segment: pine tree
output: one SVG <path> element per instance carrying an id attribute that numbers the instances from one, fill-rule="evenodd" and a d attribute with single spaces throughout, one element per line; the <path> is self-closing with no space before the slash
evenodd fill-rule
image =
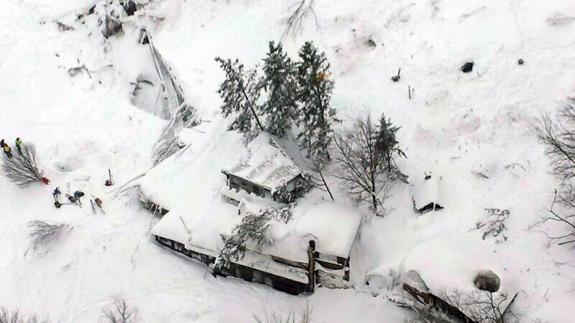
<path id="1" fill-rule="evenodd" d="M 390 119 L 386 119 L 384 114 L 381 115 L 377 131 L 376 147 L 376 151 L 383 156 L 385 164 L 388 174 L 402 176 L 401 172 L 399 172 L 395 163 L 395 156 L 406 157 L 405 154 L 399 146 L 399 142 L 397 141 L 396 134 L 400 127 L 395 126 L 392 124 Z"/>
<path id="2" fill-rule="evenodd" d="M 269 44 L 269 51 L 264 59 L 264 65 L 263 67 L 264 77 L 260 86 L 267 92 L 267 100 L 262 106 L 262 111 L 266 116 L 266 128 L 269 133 L 280 137 L 284 136 L 285 132 L 291 127 L 297 115 L 297 103 L 296 98 L 297 84 L 295 76 L 295 65 L 282 48 L 281 42 L 276 45 L 272 41 Z"/>
<path id="3" fill-rule="evenodd" d="M 260 94 L 260 90 L 257 81 L 256 70 L 246 72 L 243 65 L 237 59 L 233 61 L 229 59 L 225 60 L 218 57 L 216 60 L 227 76 L 217 91 L 223 99 L 224 103 L 221 107 L 222 114 L 227 117 L 234 113 L 235 118 L 228 130 L 234 130 L 242 133 L 247 141 L 256 136 L 263 128 L 257 116 L 259 109 L 256 104 Z"/>
<path id="4" fill-rule="evenodd" d="M 217 267 L 226 266 L 231 262 L 243 259 L 246 249 L 246 243 L 249 241 L 259 248 L 265 245 L 271 244 L 271 240 L 267 237 L 267 232 L 270 226 L 270 221 L 272 218 L 272 213 L 264 210 L 257 213 L 249 213 L 243 217 L 240 223 L 235 226 L 229 236 L 221 236 L 224 243 L 223 247 L 220 251 L 216 263 Z"/>
<path id="5" fill-rule="evenodd" d="M 330 105 L 330 100 L 334 82 L 329 79 L 329 70 L 330 66 L 326 58 L 324 53 L 319 53 L 311 42 L 306 42 L 300 51 L 299 56 L 301 60 L 297 65 L 297 76 L 298 86 L 297 97 L 298 101 L 301 105 L 300 117 L 297 124 L 303 126 L 302 132 L 298 136 L 301 148 L 305 149 L 314 166 L 317 170 L 321 170 L 329 160 L 329 147 L 333 140 L 333 132 L 332 125 L 340 121 L 336 117 L 336 111 Z"/>

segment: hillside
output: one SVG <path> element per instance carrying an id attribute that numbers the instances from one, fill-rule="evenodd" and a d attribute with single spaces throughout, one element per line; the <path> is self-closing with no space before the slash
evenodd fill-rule
<path id="1" fill-rule="evenodd" d="M 151 0 L 138 14 L 124 18 L 123 33 L 104 39 L 96 15 L 86 13 L 98 0 L 6 0 L 0 13 L 0 136 L 11 144 L 17 136 L 37 147 L 39 164 L 52 183 L 21 189 L 0 175 L 0 306 L 60 322 L 104 322 L 102 312 L 119 295 L 138 310 L 139 322 L 254 322 L 253 314 L 298 312 L 308 305 L 313 308 L 313 322 L 401 322 L 414 315 L 390 302 L 386 290 L 394 274 L 415 269 L 432 288 L 472 288 L 473 272 L 487 268 L 499 273 L 505 287 L 519 293 L 512 307 L 521 322 L 572 322 L 570 308 L 575 305 L 575 256 L 568 246 L 547 245 L 546 233 L 556 227 L 536 225 L 549 209 L 557 183 L 543 147 L 531 130 L 543 112 L 554 115 L 567 97 L 575 95 L 575 5 L 572 1 L 484 0 L 460 1 L 314 0 L 300 27 L 283 37 L 289 15 L 297 6 L 296 1 L 229 1 Z M 214 57 L 237 58 L 250 68 L 261 63 L 270 41 L 280 41 L 293 58 L 305 41 L 312 41 L 328 57 L 335 86 L 331 103 L 342 121 L 338 129 L 350 126 L 356 117 L 385 115 L 400 127 L 397 138 L 408 158 L 398 159 L 398 167 L 409 177 L 410 184 L 396 182 L 385 199 L 385 217 L 374 217 L 362 206 L 362 223 L 351 252 L 351 289 L 318 288 L 314 294 L 294 296 L 234 278 L 214 278 L 203 265 L 178 256 L 154 242 L 149 232 L 159 220 L 141 206 L 136 190 L 121 191 L 121 185 L 145 173 L 134 182 L 164 205 L 200 212 L 194 205 L 217 199 L 225 180 L 220 170 L 236 163 L 245 150 L 241 135 L 226 130 L 231 121 L 220 114 L 221 97 L 216 92 L 224 77 Z M 137 78 L 155 74 L 148 46 L 138 43 L 142 26 L 147 29 L 156 47 L 179 81 L 190 105 L 197 110 L 200 126 L 184 130 L 180 139 L 189 146 L 154 168 L 152 161 L 152 149 L 167 121 L 152 103 L 139 104 L 131 98 Z M 70 224 L 74 228 L 46 253 L 29 252 L 28 221 L 45 220 Z M 421 215 L 413 211 L 413 197 L 423 185 L 422 178 L 429 173 L 442 180 L 438 195 L 444 210 Z M 486 209 L 509 210 L 504 241 L 483 237 L 474 225 L 486 216 Z M 58 185 L 63 193 L 81 190 L 87 194 L 82 208 L 70 204 L 54 209 L 51 191 Z M 354 205 L 341 183 L 332 175 L 338 171 L 332 164 L 325 173 L 338 203 Z M 101 197 L 105 214 L 92 214 L 87 198 Z M 309 203 L 330 199 L 318 189 L 305 198 Z M 459 68 L 468 61 L 475 62 L 472 73 L 462 73 Z M 115 186 L 104 187 L 108 169 L 113 173 Z M 402 68 L 399 83 L 390 80 Z M 145 102 L 156 99 L 155 94 L 142 97 Z M 64 31 L 58 22 L 72 28 Z"/>

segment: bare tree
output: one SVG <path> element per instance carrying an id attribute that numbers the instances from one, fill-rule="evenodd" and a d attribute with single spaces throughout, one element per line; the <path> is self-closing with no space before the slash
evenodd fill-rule
<path id="1" fill-rule="evenodd" d="M 368 116 L 363 119 L 357 119 L 352 128 L 345 129 L 341 134 L 337 135 L 334 141 L 338 151 L 335 157 L 335 161 L 339 166 L 338 172 L 333 176 L 343 181 L 351 194 L 359 201 L 370 201 L 373 209 L 377 214 L 382 208 L 382 192 L 384 192 L 388 178 L 386 170 L 386 160 L 384 155 L 377 148 L 378 130 L 376 126 L 372 123 L 371 118 Z"/>
<path id="2" fill-rule="evenodd" d="M 550 236 L 550 242 L 557 242 L 560 244 L 566 244 L 575 242 L 575 214 L 569 211 L 575 210 L 575 188 L 574 184 L 575 174 L 575 98 L 570 98 L 562 108 L 558 116 L 558 121 L 553 121 L 549 115 L 544 115 L 540 123 L 535 129 L 535 133 L 539 141 L 546 146 L 547 154 L 551 160 L 554 172 L 560 181 L 559 189 L 555 191 L 554 199 L 548 214 L 542 222 L 552 221 L 564 224 L 568 233 L 557 236 Z M 562 214 L 555 206 L 559 203 L 568 214 Z"/>
<path id="3" fill-rule="evenodd" d="M 29 317 L 22 316 L 18 310 L 11 311 L 5 308 L 0 308 L 0 323 L 49 323 L 49 321 L 47 320 L 42 320 L 38 319 L 36 315 Z"/>
<path id="4" fill-rule="evenodd" d="M 313 14 L 315 20 L 316 28 L 318 25 L 317 16 L 313 8 L 313 4 L 314 0 L 300 0 L 296 8 L 288 18 L 287 21 L 287 27 L 283 34 L 282 33 L 281 39 L 283 40 L 287 35 L 292 34 L 301 29 L 302 22 L 309 13 Z"/>
<path id="5" fill-rule="evenodd" d="M 545 231 L 544 233 L 547 237 L 549 239 L 548 243 L 551 244 L 557 243 L 559 245 L 563 245 L 573 243 L 575 242 L 575 213 L 571 212 L 564 213 L 556 210 L 557 203 L 563 204 L 558 194 L 557 190 L 555 190 L 554 198 L 549 210 L 546 216 L 539 222 L 536 224 L 543 224 L 549 222 L 554 222 L 562 224 L 565 231 L 559 234 L 549 234 Z"/>
<path id="6" fill-rule="evenodd" d="M 469 318 L 475 322 L 504 323 L 506 322 L 506 316 L 511 316 L 502 307 L 508 300 L 508 295 L 505 293 L 493 293 L 486 291 L 476 290 L 469 293 L 463 293 L 457 290 L 451 294 L 443 293 L 442 298 L 446 300 L 447 302 L 460 309 L 465 309 L 465 311 L 469 316 Z"/>
<path id="7" fill-rule="evenodd" d="M 67 232 L 72 228 L 70 225 L 61 223 L 62 224 L 53 224 L 43 221 L 37 220 L 28 222 L 28 226 L 30 230 L 29 234 L 30 238 L 30 245 L 28 250 L 33 250 L 38 251 L 39 249 L 48 247 L 55 241 L 63 234 Z"/>
<path id="8" fill-rule="evenodd" d="M 119 297 L 115 297 L 112 305 L 107 309 L 102 312 L 109 323 L 133 323 L 137 321 L 137 310 L 129 306 L 125 298 Z"/>
<path id="9" fill-rule="evenodd" d="M 285 316 L 281 314 L 265 312 L 263 319 L 255 315 L 254 318 L 256 323 L 312 323 L 312 317 L 313 311 L 311 307 L 307 304 L 305 309 L 301 311 L 299 317 L 292 312 Z"/>
<path id="10" fill-rule="evenodd" d="M 405 305 L 415 311 L 418 315 L 416 322 L 452 322 L 475 323 L 483 322 L 494 323 L 505 323 L 513 314 L 507 310 L 514 300 L 514 297 L 508 302 L 509 299 L 507 293 L 492 293 L 488 291 L 476 290 L 466 293 L 459 290 L 448 292 L 443 291 L 437 295 L 429 292 L 421 291 L 405 283 L 403 288 L 408 294 L 412 296 L 414 301 Z M 503 308 L 505 304 L 508 308 Z"/>

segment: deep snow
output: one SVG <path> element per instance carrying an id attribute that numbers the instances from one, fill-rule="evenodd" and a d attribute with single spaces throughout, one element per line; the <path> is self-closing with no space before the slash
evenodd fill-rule
<path id="1" fill-rule="evenodd" d="M 75 14 L 89 7 L 95 0 L 5 0 L 0 11 L 0 136 L 12 143 L 16 135 L 37 146 L 40 163 L 53 185 L 19 189 L 0 175 L 0 306 L 17 308 L 62 322 L 95 322 L 102 319 L 102 309 L 110 304 L 114 295 L 122 295 L 138 309 L 142 322 L 253 322 L 252 315 L 270 311 L 300 311 L 309 302 L 317 322 L 401 322 L 406 314 L 380 296 L 373 297 L 364 277 L 417 269 L 432 288 L 471 288 L 475 271 L 489 268 L 520 292 L 514 306 L 523 321 L 572 322 L 570 310 L 575 304 L 575 258 L 572 249 L 554 246 L 548 249 L 543 231 L 557 228 L 532 227 L 549 207 L 555 185 L 544 151 L 530 132 L 532 122 L 545 111 L 554 112 L 565 97 L 575 94 L 575 21 L 552 26 L 547 20 L 558 15 L 575 16 L 574 1 L 481 0 L 451 1 L 316 0 L 299 33 L 287 37 L 284 44 L 293 56 L 304 41 L 313 40 L 328 55 L 336 84 L 332 102 L 347 126 L 355 116 L 371 113 L 375 118 L 383 112 L 401 127 L 399 139 L 409 157 L 398 164 L 410 178 L 421 178 L 426 171 L 441 177 L 441 196 L 447 209 L 419 217 L 413 210 L 412 194 L 416 188 L 398 183 L 391 190 L 384 219 L 366 216 L 352 252 L 352 278 L 356 289 L 340 290 L 318 289 L 314 295 L 296 297 L 236 279 L 214 279 L 202 265 L 177 256 L 151 241 L 150 230 L 157 220 L 141 208 L 134 193 L 118 194 L 102 185 L 111 167 L 117 186 L 151 169 L 151 148 L 166 121 L 130 104 L 131 83 L 141 74 L 153 71 L 147 48 L 136 44 L 139 23 L 147 24 L 162 55 L 173 68 L 204 124 L 184 134 L 191 147 L 177 157 L 183 173 L 190 175 L 194 185 L 162 187 L 187 202 L 220 193 L 202 188 L 222 186 L 221 168 L 231 165 L 244 152 L 240 136 L 224 131 L 228 122 L 219 115 L 216 89 L 223 76 L 213 57 L 237 57 L 251 67 L 264 56 L 268 41 L 279 39 L 294 3 L 275 1 L 201 1 L 163 0 L 155 6 L 152 13 L 165 18 L 157 25 L 136 18 L 123 35 L 106 44 L 90 19 L 74 31 L 60 32 L 54 20 L 72 23 Z M 43 219 L 72 224 L 75 228 L 44 256 L 27 252 L 27 221 Z M 72 191 L 79 189 L 103 199 L 106 215 L 92 215 L 88 206 L 52 208 L 50 192 L 58 184 L 65 193 L 68 182 Z M 485 214 L 485 208 L 509 209 L 507 241 L 498 245 L 472 228 Z M 348 203 L 343 190 L 330 176 L 326 173 L 339 201 Z M 69 77 L 68 68 L 84 65 L 92 72 Z M 475 62 L 473 73 L 463 74 L 458 68 L 469 59 Z M 401 66 L 401 81 L 389 81 Z M 413 100 L 408 100 L 408 85 L 415 90 Z M 309 199 L 328 198 L 315 191 Z"/>

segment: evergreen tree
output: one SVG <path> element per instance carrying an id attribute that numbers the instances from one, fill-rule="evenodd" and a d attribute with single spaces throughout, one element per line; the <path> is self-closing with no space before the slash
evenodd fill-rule
<path id="1" fill-rule="evenodd" d="M 242 219 L 240 223 L 235 226 L 229 236 L 221 236 L 224 244 L 222 249 L 220 251 L 216 263 L 217 267 L 226 266 L 231 262 L 243 259 L 246 249 L 246 243 L 251 242 L 258 248 L 271 243 L 271 239 L 267 238 L 267 232 L 270 226 L 270 221 L 272 218 L 272 212 L 268 211 L 261 211 L 258 213 L 247 213 Z"/>
<path id="2" fill-rule="evenodd" d="M 396 134 L 400 127 L 395 126 L 392 124 L 390 119 L 386 119 L 384 114 L 381 115 L 377 131 L 376 150 L 378 153 L 383 155 L 384 160 L 387 171 L 390 175 L 404 176 L 399 171 L 395 163 L 395 156 L 406 157 L 405 153 L 401 149 L 397 140 Z"/>
<path id="3" fill-rule="evenodd" d="M 258 109 L 255 103 L 258 99 L 260 94 L 260 90 L 256 80 L 256 70 L 246 72 L 243 65 L 237 59 L 233 61 L 229 59 L 225 60 L 218 57 L 216 60 L 227 76 L 217 91 L 223 99 L 224 103 L 221 107 L 221 112 L 226 117 L 234 113 L 235 118 L 228 130 L 235 130 L 243 134 L 248 141 L 264 129 L 257 116 Z"/>
<path id="4" fill-rule="evenodd" d="M 282 48 L 281 42 L 276 45 L 271 41 L 269 44 L 269 51 L 264 59 L 264 65 L 263 67 L 264 77 L 260 86 L 267 92 L 267 100 L 262 106 L 262 113 L 266 114 L 266 128 L 269 133 L 277 136 L 282 137 L 291 126 L 297 115 L 297 105 L 296 98 L 297 84 L 295 76 L 295 65 Z"/>
<path id="5" fill-rule="evenodd" d="M 330 99 L 333 88 L 333 82 L 329 78 L 329 70 L 330 66 L 326 58 L 324 53 L 318 53 L 318 51 L 311 42 L 306 42 L 300 51 L 299 56 L 301 60 L 297 65 L 297 76 L 298 86 L 297 97 L 298 101 L 301 105 L 300 110 L 300 117 L 297 124 L 303 126 L 302 132 L 298 136 L 299 141 L 302 148 L 306 149 L 308 156 L 312 161 L 316 170 L 321 170 L 330 159 L 328 150 L 333 138 L 333 132 L 332 125 L 339 121 L 336 117 L 336 111 L 330 105 Z"/>

